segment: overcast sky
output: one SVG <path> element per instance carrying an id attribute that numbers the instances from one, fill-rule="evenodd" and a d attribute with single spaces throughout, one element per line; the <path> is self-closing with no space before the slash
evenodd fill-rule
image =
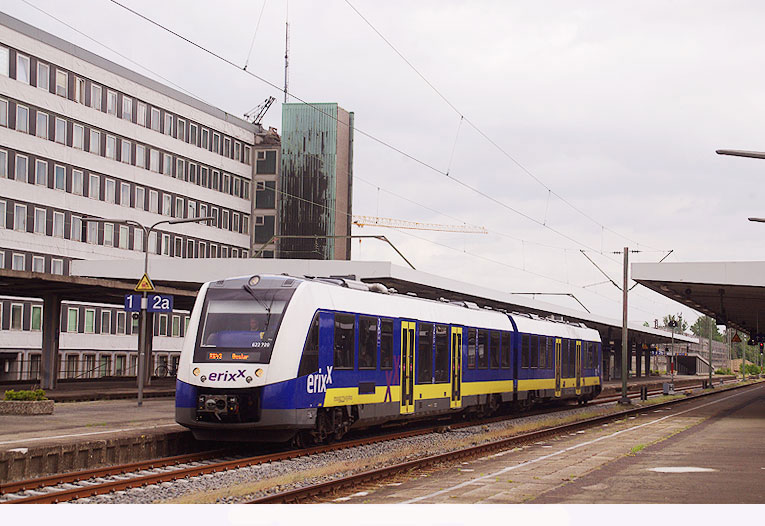
<path id="1" fill-rule="evenodd" d="M 765 216 L 765 204 L 759 202 L 765 161 L 715 155 L 716 148 L 765 150 L 765 134 L 758 128 L 765 119 L 762 24 L 765 6 L 757 1 L 487 2 L 334 0 L 318 2 L 289 1 L 290 47 L 289 91 L 306 102 L 335 102 L 355 115 L 357 130 L 354 148 L 354 213 L 441 224 L 467 223 L 486 227 L 489 235 L 355 228 L 353 233 L 386 235 L 420 270 L 510 292 L 572 293 L 594 313 L 621 318 L 621 293 L 579 251 L 584 250 L 616 282 L 621 284 L 623 246 L 641 250 L 630 261 L 658 261 L 671 249 L 670 261 L 759 260 L 765 258 L 765 225 L 747 222 L 748 216 Z M 277 99 L 262 123 L 281 130 L 281 91 L 151 25 L 107 0 L 82 0 L 75 2 L 5 0 L 5 12 L 132 69 L 159 79 L 239 117 L 271 95 Z M 133 8 L 277 86 L 283 86 L 286 2 L 274 0 L 225 1 L 221 2 L 119 0 Z M 691 323 L 699 314 L 639 286 L 630 294 L 631 320 L 651 322 L 667 313 L 682 312 Z M 403 261 L 383 243 L 354 241 L 353 259 Z M 572 298 L 547 296 L 539 299 L 579 308 Z M 358 10 L 407 60 L 402 59 L 353 9 Z M 101 44 L 86 38 L 61 23 L 65 22 Z M 61 20 L 57 21 L 29 6 L 34 5 Z"/>

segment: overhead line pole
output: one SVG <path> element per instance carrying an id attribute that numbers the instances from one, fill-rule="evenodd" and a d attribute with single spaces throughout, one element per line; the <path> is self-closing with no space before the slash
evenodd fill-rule
<path id="1" fill-rule="evenodd" d="M 622 383 L 622 395 L 619 404 L 624 405 L 628 405 L 632 403 L 627 395 L 628 359 L 629 355 L 628 348 L 628 269 L 629 250 L 628 247 L 624 247 L 623 288 L 622 286 L 623 298 L 623 314 L 622 337 L 622 365 L 621 369 Z"/>

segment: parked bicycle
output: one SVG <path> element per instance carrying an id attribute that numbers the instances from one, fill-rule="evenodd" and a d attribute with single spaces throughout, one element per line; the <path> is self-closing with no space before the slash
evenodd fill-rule
<path id="1" fill-rule="evenodd" d="M 161 364 L 155 369 L 154 376 L 157 377 L 175 377 L 177 374 L 177 368 L 172 364 Z"/>

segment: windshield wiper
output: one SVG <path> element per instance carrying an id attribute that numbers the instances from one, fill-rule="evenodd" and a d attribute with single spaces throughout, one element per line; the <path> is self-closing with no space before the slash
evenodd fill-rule
<path id="1" fill-rule="evenodd" d="M 271 305 L 267 305 L 255 294 L 256 293 L 246 286 L 242 287 L 265 309 L 267 313 L 269 318 L 270 318 L 271 310 L 271 308 L 273 301 L 272 299 Z"/>

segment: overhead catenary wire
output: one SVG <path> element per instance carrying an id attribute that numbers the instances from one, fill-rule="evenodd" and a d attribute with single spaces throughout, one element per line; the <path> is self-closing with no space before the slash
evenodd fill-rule
<path id="1" fill-rule="evenodd" d="M 263 0 L 263 4 L 261 8 L 257 23 L 254 31 L 249 50 L 243 69 L 246 71 L 249 64 L 249 61 L 251 57 L 254 46 L 255 40 L 258 33 L 259 28 L 267 0 Z"/>

